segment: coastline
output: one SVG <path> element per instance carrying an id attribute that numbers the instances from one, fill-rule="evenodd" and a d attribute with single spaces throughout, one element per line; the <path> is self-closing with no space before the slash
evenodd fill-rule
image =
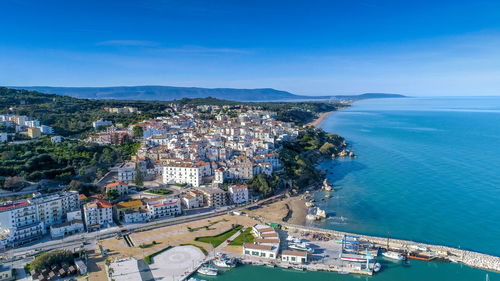
<path id="1" fill-rule="evenodd" d="M 383 248 L 388 244 L 387 237 L 381 237 L 356 233 L 345 232 L 332 229 L 314 227 L 307 224 L 306 216 L 310 209 L 305 205 L 306 199 L 306 191 L 294 197 L 287 198 L 280 201 L 271 203 L 267 206 L 265 211 L 257 213 L 249 212 L 254 214 L 261 220 L 266 223 L 280 223 L 288 229 L 292 229 L 303 232 L 315 232 L 329 234 L 339 238 L 345 235 L 356 235 L 377 245 Z M 426 247 L 431 251 L 439 254 L 439 261 L 446 260 L 451 262 L 463 264 L 471 267 L 496 272 L 500 272 L 500 257 L 471 250 L 465 250 L 448 246 L 436 244 L 430 244 L 427 242 L 420 242 L 395 238 L 390 239 L 390 248 L 399 249 L 410 249 L 416 246 Z M 324 112 L 319 114 L 315 120 L 305 125 L 317 127 L 333 112 Z M 287 211 L 286 216 L 277 216 L 272 210 L 279 209 Z M 310 192 L 315 192 L 319 190 L 314 190 Z"/>
<path id="2" fill-rule="evenodd" d="M 334 112 L 335 111 L 329 111 L 327 112 L 319 113 L 317 118 L 311 122 L 305 125 L 308 126 L 319 127 L 319 126 L 328 116 Z"/>
<path id="3" fill-rule="evenodd" d="M 362 239 L 372 242 L 380 247 L 384 248 L 387 243 L 387 237 L 381 237 L 340 231 L 333 229 L 320 228 L 306 225 L 306 217 L 308 209 L 305 205 L 305 200 L 303 195 L 293 197 L 287 198 L 280 201 L 260 206 L 257 210 L 248 211 L 249 216 L 259 220 L 264 223 L 279 223 L 284 227 L 298 231 L 305 232 L 313 232 L 333 235 L 339 239 L 345 235 L 353 235 L 358 236 Z M 416 245 L 421 247 L 425 247 L 434 252 L 439 254 L 442 258 L 451 262 L 457 262 L 475 268 L 496 272 L 500 272 L 500 257 L 473 251 L 459 249 L 447 246 L 431 244 L 402 239 L 392 238 L 390 241 L 390 247 L 397 249 L 407 249 Z M 275 211 L 281 209 L 281 213 Z"/>

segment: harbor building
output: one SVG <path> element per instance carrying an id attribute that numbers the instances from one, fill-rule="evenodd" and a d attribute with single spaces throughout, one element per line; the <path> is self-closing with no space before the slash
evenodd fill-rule
<path id="1" fill-rule="evenodd" d="M 281 254 L 281 259 L 282 261 L 291 263 L 296 264 L 303 264 L 307 263 L 308 257 L 308 253 L 303 251 L 283 250 Z"/>
<path id="2" fill-rule="evenodd" d="M 264 245 L 252 244 L 247 243 L 243 245 L 243 254 L 251 256 L 260 258 L 275 259 L 277 258 L 279 247 L 267 245 Z"/>

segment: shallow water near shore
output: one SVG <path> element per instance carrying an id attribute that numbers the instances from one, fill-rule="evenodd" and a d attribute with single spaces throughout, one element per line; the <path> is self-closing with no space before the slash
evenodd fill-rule
<path id="1" fill-rule="evenodd" d="M 326 130 L 344 136 L 352 145 L 352 149 L 360 156 L 355 159 L 327 160 L 320 167 L 329 170 L 328 177 L 333 186 L 343 187 L 330 198 L 318 204 L 334 216 L 315 226 L 351 232 L 385 237 L 389 232 L 392 237 L 462 248 L 500 256 L 500 97 L 461 98 L 413 98 L 368 100 L 355 102 L 353 106 L 330 115 L 320 126 Z M 319 192 L 318 197 L 324 196 Z"/>

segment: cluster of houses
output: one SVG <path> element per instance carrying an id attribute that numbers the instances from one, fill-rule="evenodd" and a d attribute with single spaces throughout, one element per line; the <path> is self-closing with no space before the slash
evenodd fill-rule
<path id="1" fill-rule="evenodd" d="M 241 106 L 234 108 L 223 106 L 204 106 L 180 105 L 172 104 L 169 109 L 171 116 L 145 120 L 139 123 L 132 124 L 127 128 L 117 128 L 108 121 L 100 120 L 94 122 L 94 126 L 110 126 L 101 132 L 89 137 L 86 141 L 105 144 L 119 144 L 127 137 L 133 138 L 133 128 L 138 126 L 142 128 L 141 146 L 134 158 L 134 163 L 119 169 L 118 181 L 132 182 L 139 168 L 143 176 L 157 177 L 161 176 L 165 184 L 183 184 L 195 187 L 209 184 L 216 186 L 235 180 L 249 180 L 258 174 L 270 175 L 282 167 L 277 153 L 282 141 L 295 139 L 300 131 L 291 123 L 276 121 L 274 113 Z M 206 113 L 211 114 L 212 119 L 206 117 Z"/>
<path id="2" fill-rule="evenodd" d="M 31 138 L 37 138 L 44 134 L 53 134 L 54 132 L 53 128 L 45 125 L 41 125 L 40 121 L 24 115 L 4 114 L 0 114 L 0 124 L 8 128 L 13 128 L 15 133 L 0 132 L 0 142 L 7 142 L 9 138 L 9 135 L 22 134 L 26 135 Z"/>
<path id="3" fill-rule="evenodd" d="M 140 113 L 140 112 L 137 107 L 123 106 L 125 107 L 106 107 L 102 108 L 107 112 L 112 113 Z"/>
<path id="4" fill-rule="evenodd" d="M 308 262 L 308 254 L 306 251 L 290 250 L 284 250 L 280 252 L 280 246 L 281 240 L 279 234 L 274 228 L 267 225 L 258 224 L 252 227 L 252 234 L 255 238 L 253 243 L 245 243 L 243 246 L 243 254 L 253 258 L 273 260 L 279 259 L 284 262 L 292 264 L 303 264 Z"/>

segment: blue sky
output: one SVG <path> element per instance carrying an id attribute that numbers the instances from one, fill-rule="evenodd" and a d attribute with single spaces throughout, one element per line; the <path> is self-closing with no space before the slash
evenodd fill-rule
<path id="1" fill-rule="evenodd" d="M 59 1 L 1 0 L 0 5 L 0 85 L 97 86 L 138 85 L 158 85 L 247 88 L 274 88 L 307 95 L 352 94 L 367 92 L 387 92 L 417 95 L 500 95 L 500 1 L 445 1 L 334 0 L 245 1 L 188 0 L 176 1 L 116 1 L 70 0 Z"/>

